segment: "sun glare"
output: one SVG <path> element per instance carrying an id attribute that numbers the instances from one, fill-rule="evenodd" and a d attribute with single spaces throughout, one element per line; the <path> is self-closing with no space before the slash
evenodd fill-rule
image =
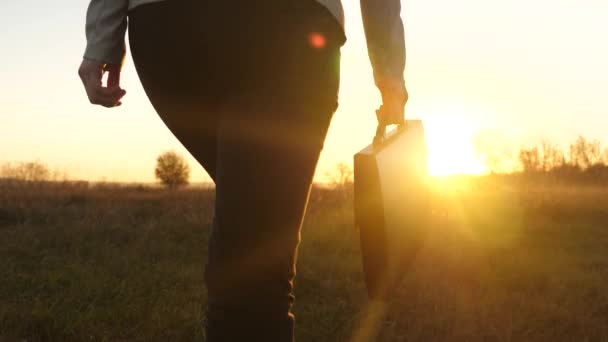
<path id="1" fill-rule="evenodd" d="M 471 128 L 463 122 L 435 122 L 431 120 L 425 120 L 425 132 L 427 141 L 429 173 L 433 176 L 444 176 L 456 174 L 482 174 L 487 172 L 487 168 L 481 160 L 477 158 L 472 144 L 473 132 Z"/>

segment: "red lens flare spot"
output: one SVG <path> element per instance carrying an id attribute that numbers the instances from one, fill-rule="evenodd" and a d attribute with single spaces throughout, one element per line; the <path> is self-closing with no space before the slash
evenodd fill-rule
<path id="1" fill-rule="evenodd" d="M 312 32 L 311 34 L 310 32 L 308 39 L 311 46 L 316 49 L 320 49 L 324 48 L 326 44 L 326 40 L 325 36 L 321 33 L 317 32 Z"/>

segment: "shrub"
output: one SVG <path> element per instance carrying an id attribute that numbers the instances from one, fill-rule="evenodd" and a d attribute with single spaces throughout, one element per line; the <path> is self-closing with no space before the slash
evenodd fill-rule
<path id="1" fill-rule="evenodd" d="M 190 167 L 182 156 L 173 151 L 168 151 L 158 156 L 156 161 L 155 174 L 156 178 L 164 185 L 169 188 L 175 188 L 187 185 L 189 181 L 190 173 Z"/>

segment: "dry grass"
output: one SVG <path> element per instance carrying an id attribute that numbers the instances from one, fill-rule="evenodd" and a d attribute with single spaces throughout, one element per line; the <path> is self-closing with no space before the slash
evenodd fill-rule
<path id="1" fill-rule="evenodd" d="M 201 327 L 205 299 L 203 268 L 214 194 L 210 189 L 170 191 L 140 187 L 88 186 L 81 184 L 0 184 L 0 341 L 132 340 L 187 341 L 203 339 Z M 434 186 L 434 218 L 429 238 L 392 302 L 386 318 L 382 320 L 378 341 L 608 341 L 608 188 L 597 186 L 529 184 L 509 178 L 490 178 L 437 180 Z M 358 233 L 352 224 L 352 191 L 314 189 L 304 230 L 298 270 L 296 312 L 298 341 L 349 341 L 362 323 L 367 303 L 360 262 Z"/>

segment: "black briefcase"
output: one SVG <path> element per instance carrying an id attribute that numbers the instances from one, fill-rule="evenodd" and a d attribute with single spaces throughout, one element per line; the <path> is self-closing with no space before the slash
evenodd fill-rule
<path id="1" fill-rule="evenodd" d="M 384 128 L 379 128 L 374 143 L 366 147 L 354 156 L 354 203 L 356 224 L 360 230 L 360 239 L 366 284 L 370 298 L 376 300 L 387 300 L 401 280 L 422 244 L 426 235 L 430 213 L 430 203 L 428 184 L 427 152 L 423 126 L 421 120 L 409 120 L 385 135 Z"/>

